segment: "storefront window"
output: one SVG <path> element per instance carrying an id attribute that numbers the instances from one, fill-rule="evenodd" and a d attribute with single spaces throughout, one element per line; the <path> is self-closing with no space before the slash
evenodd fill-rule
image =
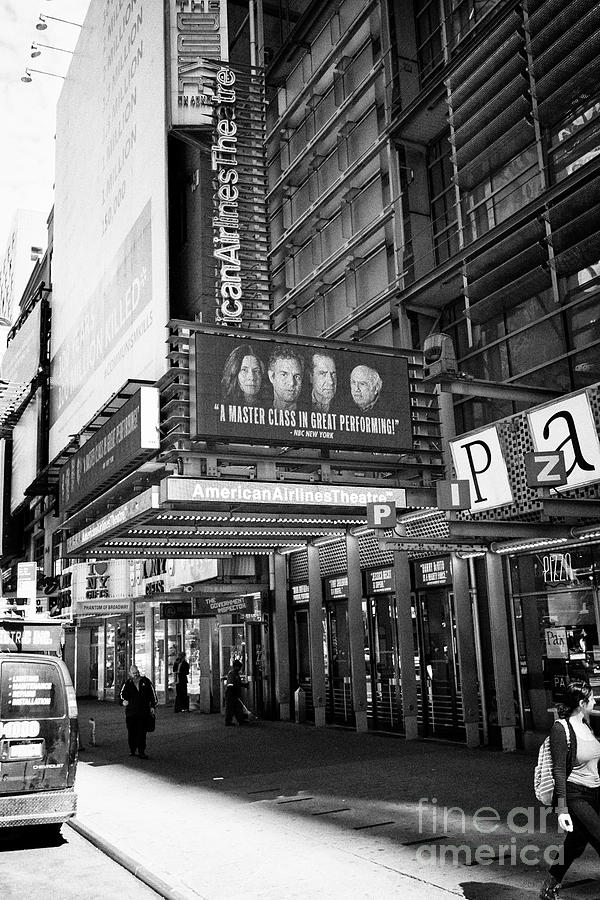
<path id="1" fill-rule="evenodd" d="M 158 699 L 160 703 L 165 703 L 166 679 L 165 680 L 166 664 L 165 629 L 165 622 L 160 619 L 160 608 L 157 606 L 152 609 L 154 626 L 154 684 Z"/>
<path id="2" fill-rule="evenodd" d="M 571 550 L 511 558 L 510 566 L 522 687 L 527 728 L 542 729 L 547 726 L 548 711 L 560 701 L 567 681 L 576 678 L 584 678 L 600 688 L 600 646 L 598 636 L 598 610 L 597 589 L 600 561 L 595 547 L 576 548 Z"/>
<path id="3" fill-rule="evenodd" d="M 106 640 L 105 663 L 105 699 L 114 699 L 115 693 L 115 624 L 111 621 L 107 621 L 106 626 Z"/>

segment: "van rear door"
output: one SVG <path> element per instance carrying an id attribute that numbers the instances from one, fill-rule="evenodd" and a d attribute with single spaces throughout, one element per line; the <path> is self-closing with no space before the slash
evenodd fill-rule
<path id="1" fill-rule="evenodd" d="M 73 750 L 65 681 L 61 661 L 48 657 L 16 654 L 0 657 L 0 794 L 63 789 L 73 784 L 74 772 Z"/>

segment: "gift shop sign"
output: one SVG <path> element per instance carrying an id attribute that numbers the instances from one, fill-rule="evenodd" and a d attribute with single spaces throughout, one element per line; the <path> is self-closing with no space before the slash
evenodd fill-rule
<path id="1" fill-rule="evenodd" d="M 600 481 L 600 444 L 587 393 L 583 391 L 533 409 L 526 414 L 533 445 L 537 452 L 555 452 L 560 451 L 564 454 L 566 469 L 566 483 L 555 490 L 563 491 Z M 471 512 L 477 512 L 512 504 L 513 494 L 507 466 L 503 455 L 498 429 L 493 425 L 479 431 L 470 433 L 450 442 L 452 457 L 457 477 L 469 481 L 471 496 Z"/>

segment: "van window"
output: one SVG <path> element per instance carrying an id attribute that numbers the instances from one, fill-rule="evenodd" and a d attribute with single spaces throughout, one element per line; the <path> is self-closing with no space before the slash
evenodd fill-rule
<path id="1" fill-rule="evenodd" d="M 58 667 L 48 663 L 34 661 L 28 662 L 11 660 L 2 662 L 0 673 L 0 718 L 5 719 L 61 717 L 65 714 L 61 676 Z"/>

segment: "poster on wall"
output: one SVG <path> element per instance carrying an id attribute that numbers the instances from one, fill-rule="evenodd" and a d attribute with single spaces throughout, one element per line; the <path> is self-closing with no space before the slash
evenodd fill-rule
<path id="1" fill-rule="evenodd" d="M 314 445 L 321 447 L 363 447 L 386 451 L 412 448 L 411 412 L 409 394 L 408 361 L 399 351 L 329 342 L 294 337 L 278 340 L 261 332 L 224 332 L 212 331 L 195 333 L 191 351 L 191 437 L 223 438 L 256 443 Z"/>
<path id="2" fill-rule="evenodd" d="M 51 358 L 51 386 L 49 451 L 51 460 L 67 445 L 71 436 L 80 432 L 107 401 L 130 379 L 154 381 L 166 371 L 165 330 L 168 317 L 167 264 L 165 81 L 165 28 L 162 4 L 148 0 L 109 4 L 92 0 L 57 107 Z"/>

